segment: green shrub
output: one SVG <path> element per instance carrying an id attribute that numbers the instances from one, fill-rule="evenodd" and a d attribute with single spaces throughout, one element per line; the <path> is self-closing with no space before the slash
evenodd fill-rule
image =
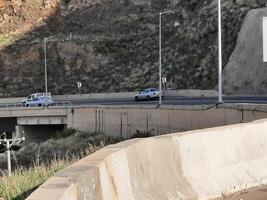
<path id="1" fill-rule="evenodd" d="M 12 40 L 13 39 L 7 36 L 0 36 L 0 46 L 2 46 L 10 44 Z"/>
<path id="2" fill-rule="evenodd" d="M 56 159 L 57 160 L 70 160 L 82 158 L 82 157 L 94 152 L 107 145 L 116 143 L 122 140 L 107 136 L 103 134 L 92 134 L 78 131 L 75 133 L 68 137 L 57 139 L 52 138 L 42 143 L 29 143 L 28 145 L 24 146 L 18 151 L 14 152 L 14 157 L 11 158 L 12 166 L 19 166 L 30 167 L 37 164 L 48 164 L 52 161 Z M 6 153 L 0 155 L 0 169 L 6 169 L 7 163 Z"/>
<path id="3" fill-rule="evenodd" d="M 136 133 L 132 135 L 131 139 L 136 138 L 141 138 L 152 137 L 153 135 L 150 131 L 146 131 L 136 130 Z"/>
<path id="4" fill-rule="evenodd" d="M 72 128 L 65 128 L 61 131 L 57 131 L 54 136 L 54 139 L 61 139 L 66 138 L 70 136 L 75 134 L 77 131 L 76 129 Z"/>

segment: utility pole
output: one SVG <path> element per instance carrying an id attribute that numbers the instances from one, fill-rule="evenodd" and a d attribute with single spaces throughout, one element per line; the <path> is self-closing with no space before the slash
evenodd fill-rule
<path id="1" fill-rule="evenodd" d="M 13 139 L 8 139 L 6 138 L 6 134 L 5 132 L 1 134 L 1 136 L 4 135 L 4 139 L 1 139 L 0 137 L 0 144 L 2 144 L 6 146 L 7 154 L 7 163 L 8 175 L 11 176 L 11 158 L 10 153 L 11 147 L 15 144 L 19 144 L 23 141 L 25 141 L 25 137 L 24 136 L 20 138 L 18 137 L 17 137 Z"/>

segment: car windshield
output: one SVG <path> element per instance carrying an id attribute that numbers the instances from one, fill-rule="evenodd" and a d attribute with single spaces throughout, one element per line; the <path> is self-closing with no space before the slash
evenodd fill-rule
<path id="1" fill-rule="evenodd" d="M 151 88 L 150 91 L 152 92 L 159 91 L 157 89 L 153 88 Z"/>

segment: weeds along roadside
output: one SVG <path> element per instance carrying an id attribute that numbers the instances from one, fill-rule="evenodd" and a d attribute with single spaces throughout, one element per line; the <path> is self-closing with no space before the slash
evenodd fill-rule
<path id="1" fill-rule="evenodd" d="M 50 177 L 60 170 L 80 159 L 110 144 L 113 144 L 122 141 L 117 138 L 112 138 L 103 134 L 90 134 L 74 130 L 63 130 L 62 133 L 58 132 L 55 136 L 55 138 L 50 139 L 41 144 L 32 143 L 22 148 L 17 152 L 14 153 L 16 159 L 12 158 L 12 167 L 16 169 L 12 172 L 12 176 L 8 178 L 6 170 L 0 171 L 2 177 L 0 179 L 0 200 L 20 200 L 24 199 Z M 5 170 L 6 167 L 6 158 L 0 158 L 0 167 Z"/>
<path id="2" fill-rule="evenodd" d="M 110 144 L 113 144 L 122 141 L 122 139 L 109 137 L 103 134 L 96 133 L 92 134 L 78 131 L 74 129 L 64 129 L 63 131 L 57 132 L 53 138 L 41 144 L 32 143 L 24 147 L 15 153 L 16 161 L 13 157 L 12 164 L 17 167 L 12 173 L 12 177 L 8 177 L 6 171 L 0 171 L 2 178 L 0 178 L 0 200 L 24 200 L 28 196 L 44 182 L 58 171 L 78 160 Z M 136 133 L 130 138 L 140 138 L 154 136 L 149 132 L 136 130 Z M 0 158 L 0 167 L 5 170 L 6 167 L 6 158 Z"/>
<path id="3" fill-rule="evenodd" d="M 4 171 L 2 179 L 0 183 L 0 199 L 9 200 L 23 200 L 25 199 L 36 189 L 44 182 L 50 177 L 52 176 L 58 171 L 71 164 L 71 162 L 63 161 L 53 161 L 47 166 L 43 164 L 34 166 L 27 169 L 21 167 L 12 172 L 12 176 L 8 176 Z"/>
<path id="4" fill-rule="evenodd" d="M 54 160 L 68 160 L 79 159 L 89 154 L 94 152 L 103 147 L 107 145 L 116 143 L 122 140 L 117 138 L 113 138 L 103 134 L 97 133 L 92 134 L 75 130 L 68 130 L 66 129 L 61 132 L 57 132 L 54 137 L 42 143 L 31 143 L 27 145 L 22 147 L 19 151 L 12 153 L 12 168 L 18 168 L 22 166 L 26 168 L 41 164 L 48 164 Z M 0 169 L 6 169 L 6 154 L 0 154 Z"/>

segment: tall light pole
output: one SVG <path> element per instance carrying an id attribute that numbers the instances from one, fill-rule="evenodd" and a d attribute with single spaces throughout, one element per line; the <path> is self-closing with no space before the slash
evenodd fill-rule
<path id="1" fill-rule="evenodd" d="M 162 103 L 162 95 L 161 97 L 162 89 L 162 83 L 161 78 L 162 80 L 161 74 L 162 68 L 161 53 L 161 45 L 162 47 L 161 40 L 161 17 L 163 13 L 159 13 L 159 100 L 158 104 L 161 105 Z"/>
<path id="2" fill-rule="evenodd" d="M 44 38 L 44 66 L 45 70 L 44 68 L 45 72 L 45 91 L 46 101 L 47 99 L 47 92 L 48 94 L 47 89 L 47 57 L 46 48 L 47 38 Z"/>
<path id="3" fill-rule="evenodd" d="M 218 103 L 223 103 L 222 94 L 222 52 L 222 32 L 221 13 L 221 0 L 218 0 Z M 161 37 L 162 16 L 164 14 L 172 13 L 176 12 L 173 10 L 168 11 L 159 13 L 159 89 L 160 93 L 159 98 L 159 105 L 163 104 L 162 103 L 162 98 L 161 94 L 162 90 L 162 72 L 161 74 L 162 68 L 162 59 L 161 50 L 162 46 Z"/>
<path id="4" fill-rule="evenodd" d="M 50 39 L 46 37 L 44 39 L 44 62 L 45 78 L 45 92 L 46 100 L 47 102 L 48 90 L 48 85 L 47 81 L 48 83 L 47 76 L 47 41 Z M 72 39 L 73 36 L 71 32 L 69 38 Z M 63 41 L 65 41 L 64 39 Z"/>
<path id="5" fill-rule="evenodd" d="M 222 94 L 222 32 L 221 15 L 221 0 L 218 0 L 218 103 L 223 103 Z"/>
<path id="6" fill-rule="evenodd" d="M 162 23 L 162 15 L 177 12 L 174 10 L 168 10 L 170 11 L 160 12 L 159 15 L 159 94 L 160 92 L 159 96 L 159 100 L 158 104 L 161 105 L 162 103 L 162 57 L 161 53 L 162 49 L 162 36 L 161 31 L 162 33 L 161 29 Z M 174 26 L 178 26 L 180 25 L 178 22 L 177 25 Z"/>

